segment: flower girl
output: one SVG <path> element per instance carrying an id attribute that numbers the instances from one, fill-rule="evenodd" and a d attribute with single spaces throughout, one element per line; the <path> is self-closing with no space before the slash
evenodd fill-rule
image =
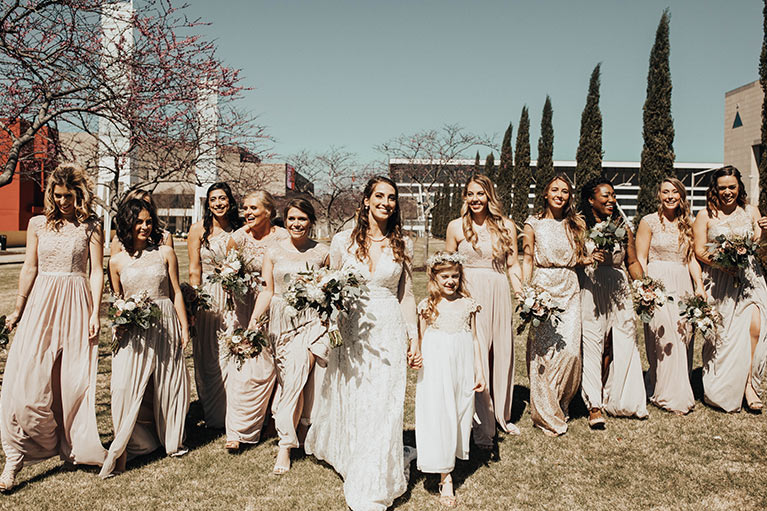
<path id="1" fill-rule="evenodd" d="M 440 502 L 449 508 L 456 505 L 451 475 L 457 458 L 468 460 L 471 428 L 474 411 L 474 392 L 484 392 L 485 386 L 480 357 L 480 347 L 475 333 L 474 317 L 481 307 L 465 292 L 461 257 L 458 253 L 438 252 L 428 260 L 428 297 L 418 305 L 419 327 L 419 345 L 409 358 L 411 366 L 420 369 L 417 380 L 415 409 L 416 421 L 416 440 L 418 451 L 417 467 L 423 473 L 440 473 Z"/>

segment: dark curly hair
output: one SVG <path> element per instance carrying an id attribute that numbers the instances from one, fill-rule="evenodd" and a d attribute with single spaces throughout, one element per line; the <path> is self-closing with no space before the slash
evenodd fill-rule
<path id="1" fill-rule="evenodd" d="M 152 230 L 150 234 L 149 241 L 149 246 L 156 246 L 160 245 L 163 236 L 162 231 L 159 226 L 159 222 L 156 211 L 152 203 L 147 202 L 141 199 L 129 199 L 121 204 L 120 208 L 116 217 L 117 232 L 117 236 L 128 254 L 132 255 L 135 253 L 133 235 L 133 229 L 138 219 L 140 213 L 145 210 L 149 213 L 152 221 Z"/>
<path id="2" fill-rule="evenodd" d="M 585 220 L 587 228 L 591 228 L 597 223 L 593 213 L 592 207 L 589 200 L 594 198 L 594 195 L 598 187 L 603 185 L 607 185 L 614 190 L 614 187 L 610 180 L 604 177 L 595 177 L 585 183 L 581 189 L 580 206 L 580 211 Z M 614 210 L 611 218 L 621 223 L 616 201 L 616 207 Z"/>
<path id="3" fill-rule="evenodd" d="M 356 222 L 351 234 L 351 244 L 356 242 L 357 246 L 355 254 L 359 261 L 368 261 L 368 240 L 369 222 L 368 215 L 369 209 L 363 202 L 371 197 L 376 185 L 383 183 L 390 185 L 395 190 L 396 204 L 394 211 L 388 219 L 385 233 L 389 240 L 395 261 L 399 263 L 409 263 L 409 258 L 405 249 L 405 241 L 402 231 L 400 207 L 398 189 L 394 181 L 384 176 L 378 176 L 370 179 L 365 186 L 360 204 L 356 216 Z"/>
<path id="4" fill-rule="evenodd" d="M 739 170 L 735 166 L 728 165 L 713 172 L 706 194 L 706 208 L 710 217 L 716 216 L 716 212 L 720 210 L 720 206 L 717 185 L 718 179 L 721 177 L 732 176 L 736 178 L 738 186 L 738 194 L 736 198 L 736 205 L 745 208 L 747 201 L 747 193 Z"/>
<path id="5" fill-rule="evenodd" d="M 232 229 L 235 230 L 242 226 L 243 222 L 239 215 L 239 208 L 237 202 L 229 185 L 224 182 L 216 182 L 209 187 L 206 193 L 206 199 L 203 205 L 203 224 L 204 232 L 201 241 L 202 245 L 208 247 L 208 238 L 212 230 L 213 218 L 213 214 L 209 206 L 209 201 L 211 193 L 216 190 L 223 190 L 228 198 L 229 204 L 229 208 L 225 215 Z"/>

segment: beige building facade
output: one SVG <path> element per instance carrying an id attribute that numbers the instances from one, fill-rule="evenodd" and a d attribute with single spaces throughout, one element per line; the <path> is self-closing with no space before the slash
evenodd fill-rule
<path id="1" fill-rule="evenodd" d="M 740 170 L 748 193 L 753 202 L 759 196 L 759 176 L 758 167 L 762 152 L 761 145 L 761 108 L 765 97 L 758 80 L 725 93 L 724 128 L 724 164 L 734 166 Z"/>

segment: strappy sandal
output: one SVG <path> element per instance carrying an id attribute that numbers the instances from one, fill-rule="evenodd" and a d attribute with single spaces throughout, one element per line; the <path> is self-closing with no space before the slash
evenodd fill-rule
<path id="1" fill-rule="evenodd" d="M 239 451 L 240 447 L 240 442 L 236 440 L 230 440 L 226 442 L 224 447 L 227 451 L 231 453 L 235 453 Z"/>
<path id="2" fill-rule="evenodd" d="M 439 501 L 442 506 L 452 508 L 457 506 L 457 500 L 455 495 L 442 495 L 442 489 L 446 483 L 439 482 L 438 486 L 440 494 Z M 452 487 L 452 479 L 450 483 Z"/>
<path id="3" fill-rule="evenodd" d="M 15 478 L 21 468 L 20 466 L 12 467 L 6 465 L 0 477 L 0 492 L 6 493 L 11 491 L 15 487 L 16 483 Z"/>

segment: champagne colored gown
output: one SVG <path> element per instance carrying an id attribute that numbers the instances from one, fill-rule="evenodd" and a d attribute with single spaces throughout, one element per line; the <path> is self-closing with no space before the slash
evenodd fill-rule
<path id="1" fill-rule="evenodd" d="M 98 228 L 97 221 L 78 224 L 65 223 L 58 229 L 47 228 L 45 216 L 36 216 L 30 220 L 28 228 L 37 234 L 38 271 L 8 354 L 0 397 L 0 433 L 7 464 L 18 466 L 32 464 L 57 455 L 66 461 L 77 464 L 101 465 L 107 455 L 100 441 L 95 412 L 95 398 L 97 367 L 97 346 L 89 343 L 88 321 L 93 307 L 88 275 L 90 237 Z"/>
<path id="2" fill-rule="evenodd" d="M 476 317 L 477 334 L 481 350 L 483 372 L 487 380 L 487 388 L 484 392 L 476 394 L 475 401 L 476 414 L 480 422 L 474 424 L 474 439 L 477 444 L 491 445 L 494 439 L 497 421 L 503 431 L 508 432 L 507 424 L 511 421 L 511 414 L 514 378 L 513 311 L 511 296 L 511 291 L 505 267 L 501 268 L 494 266 L 491 235 L 486 225 L 477 228 L 478 241 L 476 250 L 468 240 L 462 240 L 458 246 L 458 252 L 465 257 L 464 277 L 468 292 L 481 308 Z"/>
<path id="3" fill-rule="evenodd" d="M 403 414 L 406 380 L 407 337 L 417 335 L 415 303 L 410 285 L 410 278 L 402 263 L 395 262 L 391 249 L 385 249 L 371 274 L 367 262 L 360 262 L 355 255 L 356 243 L 350 247 L 350 231 L 344 231 L 333 237 L 330 250 L 331 267 L 357 270 L 366 279 L 369 290 L 347 320 L 338 322 L 344 345 L 331 350 L 318 399 L 319 411 L 310 428 L 305 443 L 305 451 L 330 464 L 344 480 L 344 493 L 347 505 L 354 511 L 382 511 L 391 506 L 394 500 L 405 492 L 407 484 L 404 474 L 406 460 L 403 443 Z M 406 251 L 412 258 L 412 243 L 406 239 Z M 400 304 L 399 295 L 404 296 Z"/>
<path id="4" fill-rule="evenodd" d="M 626 256 L 626 249 L 622 246 L 595 268 L 591 266 L 579 270 L 582 330 L 582 396 L 588 409 L 599 408 L 614 416 L 645 418 L 648 416 L 641 360 L 636 343 L 635 317 L 627 273 L 623 266 Z M 602 371 L 605 342 L 612 333 L 612 355 L 606 381 L 602 385 Z M 589 253 L 594 250 L 594 243 L 588 240 L 585 245 Z"/>
<path id="5" fill-rule="evenodd" d="M 530 381 L 530 398 L 531 416 L 535 426 L 559 436 L 567 431 L 568 407 L 579 388 L 581 373 L 581 318 L 580 289 L 575 268 L 577 261 L 576 249 L 567 234 L 564 221 L 530 216 L 526 221 L 535 231 L 534 268 L 532 283 L 548 291 L 552 297 L 564 310 L 556 324 L 551 321 L 544 322 L 528 336 L 527 349 L 527 362 Z"/>
<path id="6" fill-rule="evenodd" d="M 678 413 L 688 413 L 694 406 L 694 396 L 690 382 L 693 348 L 693 331 L 680 316 L 679 304 L 683 296 L 694 294 L 693 286 L 685 256 L 679 241 L 679 230 L 676 222 L 662 221 L 657 212 L 643 218 L 650 228 L 652 233 L 648 256 L 647 275 L 664 283 L 667 293 L 675 299 L 658 309 L 650 322 L 644 325 L 645 341 L 649 369 L 646 374 L 647 392 L 652 403 L 661 408 Z"/>
<path id="7" fill-rule="evenodd" d="M 110 476 L 114 470 L 117 459 L 127 450 L 128 458 L 150 453 L 162 446 L 168 455 L 180 455 L 186 452 L 183 442 L 185 434 L 185 422 L 190 400 L 190 379 L 185 365 L 181 326 L 172 300 L 168 269 L 159 247 L 151 247 L 141 252 L 139 256 L 131 259 L 121 271 L 120 280 L 125 298 L 146 291 L 161 310 L 161 318 L 145 330 L 137 327 L 130 327 L 120 341 L 112 359 L 111 391 L 112 395 L 111 408 L 114 427 L 114 438 L 99 476 L 103 478 Z"/>
<path id="8" fill-rule="evenodd" d="M 751 382 L 754 388 L 759 391 L 767 357 L 767 288 L 760 263 L 752 255 L 750 267 L 739 272 L 737 286 L 736 277 L 714 267 L 706 266 L 704 270 L 704 281 L 708 295 L 723 317 L 723 327 L 719 332 L 719 340 L 715 342 L 705 342 L 703 349 L 703 374 L 704 400 L 709 404 L 728 412 L 738 411 L 741 407 L 747 382 Z M 708 229 L 709 242 L 719 235 L 753 235 L 754 229 L 752 218 L 743 208 L 738 207 L 732 214 L 720 220 L 712 219 Z M 761 326 L 757 347 L 751 363 L 750 325 L 753 307 L 758 308 Z"/>
<path id="9" fill-rule="evenodd" d="M 226 440 L 247 443 L 255 443 L 259 441 L 262 427 L 265 420 L 276 381 L 276 371 L 273 356 L 270 349 L 264 349 L 259 356 L 246 360 L 238 370 L 235 362 L 223 353 L 225 369 L 225 381 L 227 402 L 226 417 Z M 260 240 L 254 239 L 243 227 L 233 233 L 232 238 L 237 246 L 244 254 L 248 270 L 261 272 L 264 254 L 269 247 L 289 238 L 287 231 L 282 228 L 276 228 L 269 234 Z M 244 300 L 235 300 L 235 324 L 244 328 L 248 326 L 258 293 L 251 292 Z"/>
<path id="10" fill-rule="evenodd" d="M 299 446 L 296 430 L 297 421 L 302 413 L 306 422 L 310 420 L 314 390 L 314 372 L 318 370 L 318 366 L 310 367 L 309 351 L 313 353 L 320 364 L 324 365 L 329 353 L 329 348 L 325 335 L 326 329 L 321 323 L 315 311 L 307 310 L 294 317 L 286 313 L 286 303 L 282 295 L 287 289 L 286 277 L 299 272 L 319 268 L 326 262 L 329 247 L 319 244 L 303 253 L 287 249 L 280 243 L 271 247 L 268 252 L 273 263 L 274 293 L 270 306 L 269 321 L 269 331 L 274 347 L 274 357 L 277 369 L 277 385 L 272 410 L 279 439 L 280 447 L 294 448 Z M 296 411 L 302 400 L 304 404 L 301 411 Z"/>
<path id="11" fill-rule="evenodd" d="M 226 256 L 226 246 L 231 236 L 230 232 L 222 231 L 214 236 L 209 236 L 207 245 L 203 244 L 200 248 L 200 258 L 202 266 L 202 287 L 211 297 L 211 310 L 199 311 L 195 323 L 196 335 L 192 338 L 196 386 L 200 402 L 203 408 L 206 427 L 224 429 L 226 413 L 226 394 L 224 386 L 225 365 L 220 355 L 217 333 L 225 328 L 226 294 L 220 284 L 208 282 L 207 277 L 212 274 L 216 264 Z"/>

